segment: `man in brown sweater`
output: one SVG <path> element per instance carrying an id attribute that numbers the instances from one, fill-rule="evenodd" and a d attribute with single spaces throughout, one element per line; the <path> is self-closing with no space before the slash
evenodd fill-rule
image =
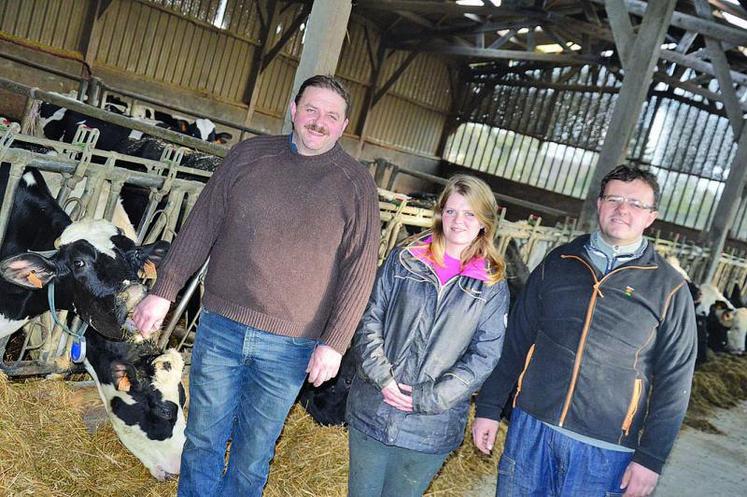
<path id="1" fill-rule="evenodd" d="M 317 386 L 336 375 L 343 355 L 364 309 L 375 276 L 379 229 L 379 217 L 376 187 L 368 171 L 345 152 L 337 142 L 348 124 L 349 94 L 334 78 L 316 75 L 303 83 L 290 107 L 294 130 L 290 136 L 255 137 L 236 145 L 210 179 L 162 265 L 155 287 L 136 309 L 133 320 L 145 336 L 160 326 L 173 300 L 191 275 L 210 257 L 203 301 L 203 310 L 192 354 L 190 381 L 190 406 L 178 493 L 179 497 L 261 496 L 276 442 L 289 410 L 308 373 L 308 381 Z M 227 440 L 231 440 L 229 463 L 223 475 Z"/>

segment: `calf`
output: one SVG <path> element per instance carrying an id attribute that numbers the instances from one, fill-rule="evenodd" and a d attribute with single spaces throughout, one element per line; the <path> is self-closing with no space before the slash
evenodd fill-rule
<path id="1" fill-rule="evenodd" d="M 75 310 L 89 327 L 85 335 L 87 347 L 86 368 L 95 380 L 115 431 L 125 446 L 137 456 L 156 478 L 163 479 L 178 472 L 184 435 L 184 391 L 180 381 L 184 362 L 174 350 L 162 354 L 149 342 L 133 343 L 127 325 L 129 313 L 146 293 L 145 287 L 138 282 L 138 271 L 147 266 L 152 269 L 160 261 L 169 245 L 164 242 L 138 248 L 132 240 L 121 235 L 118 229 L 106 221 L 87 221 L 70 224 L 70 220 L 50 195 L 39 172 L 32 169 L 25 172 L 18 187 L 11 213 L 11 220 L 0 252 L 5 258 L 0 264 L 0 337 L 13 333 L 31 318 L 48 310 L 47 292 L 51 283 L 57 309 Z M 45 250 L 55 245 L 56 237 L 58 249 L 54 255 L 27 252 L 28 249 Z"/>
<path id="2" fill-rule="evenodd" d="M 85 367 L 95 381 L 113 428 L 124 446 L 138 458 L 156 479 L 164 480 L 179 473 L 182 448 L 185 440 L 184 430 L 186 425 L 184 413 L 185 393 L 181 380 L 184 363 L 180 354 L 173 348 L 162 354 L 150 340 L 139 344 L 105 340 L 95 332 L 87 331 L 86 336 L 88 351 Z"/>

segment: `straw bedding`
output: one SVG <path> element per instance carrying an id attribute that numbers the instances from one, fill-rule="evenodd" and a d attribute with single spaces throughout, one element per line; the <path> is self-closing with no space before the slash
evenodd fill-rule
<path id="1" fill-rule="evenodd" d="M 37 495 L 47 497 L 110 497 L 127 496 L 150 497 L 172 496 L 176 495 L 176 481 L 159 483 L 120 443 L 108 423 L 102 423 L 92 435 L 86 427 L 83 416 L 101 408 L 94 389 L 83 392 L 62 381 L 38 380 L 12 383 L 0 373 L 0 496 Z M 318 427 L 300 406 L 295 406 L 290 415 L 278 445 L 265 495 L 269 497 L 337 497 L 346 495 L 347 461 L 348 455 L 346 430 L 341 427 Z M 711 431 L 716 430 L 706 419 L 713 407 L 730 407 L 747 397 L 747 357 L 740 358 L 724 356 L 707 364 L 696 373 L 686 424 Z M 490 458 L 480 455 L 467 435 L 464 446 L 452 455 L 427 492 L 428 497 L 461 497 L 473 486 L 489 475 L 495 475 L 498 457 L 506 430 L 502 424 L 494 455 Z"/>

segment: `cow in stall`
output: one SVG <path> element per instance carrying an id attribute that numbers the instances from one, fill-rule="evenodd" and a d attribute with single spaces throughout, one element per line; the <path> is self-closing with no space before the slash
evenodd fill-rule
<path id="1" fill-rule="evenodd" d="M 727 333 L 727 346 L 729 350 L 740 355 L 744 354 L 747 349 L 747 310 L 742 310 L 746 307 L 742 294 L 741 288 L 739 284 L 735 284 L 729 297 L 729 302 L 736 308 L 733 326 Z"/>
<path id="2" fill-rule="evenodd" d="M 697 319 L 705 317 L 706 321 L 707 345 L 710 350 L 716 353 L 727 352 L 727 338 L 728 330 L 733 326 L 734 316 L 734 307 L 718 288 L 710 284 L 700 286 L 701 297 L 695 309 Z"/>
<path id="3" fill-rule="evenodd" d="M 51 196 L 40 172 L 27 167 L 17 188 L 9 224 L 0 252 L 0 337 L 7 336 L 19 329 L 30 319 L 50 309 L 49 295 L 54 296 L 55 310 L 74 310 L 88 326 L 84 336 L 86 346 L 85 367 L 95 381 L 115 431 L 125 446 L 144 464 L 154 477 L 162 480 L 178 473 L 184 436 L 185 421 L 184 414 L 185 393 L 181 381 L 184 360 L 174 349 L 162 354 L 151 342 L 136 341 L 128 315 L 147 291 L 138 280 L 138 270 L 153 270 L 166 252 L 169 243 L 164 242 L 138 247 L 109 222 L 100 220 L 73 223 Z M 0 168 L 0 173 L 5 172 L 0 191 L 4 191 L 7 181 L 7 168 Z M 28 250 L 47 251 L 57 245 L 55 254 L 32 252 Z"/>
<path id="4" fill-rule="evenodd" d="M 211 143 L 226 144 L 232 139 L 232 134 L 227 132 L 217 132 L 215 124 L 210 119 L 204 118 L 199 118 L 192 122 L 187 120 L 161 111 L 155 110 L 153 114 L 158 126 L 206 141 Z"/>

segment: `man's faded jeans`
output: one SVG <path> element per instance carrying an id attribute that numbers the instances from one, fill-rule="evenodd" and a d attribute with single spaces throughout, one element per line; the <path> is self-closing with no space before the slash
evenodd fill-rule
<path id="1" fill-rule="evenodd" d="M 634 453 L 600 448 L 572 438 L 553 429 L 516 407 L 513 411 L 503 454 L 499 463 L 497 497 L 619 497 L 625 492 L 619 486 L 624 472 Z"/>
<path id="2" fill-rule="evenodd" d="M 305 379 L 308 362 L 317 343 L 314 339 L 288 337 L 265 332 L 236 322 L 217 314 L 203 310 L 193 350 L 189 386 L 190 395 L 185 447 L 182 458 L 178 495 L 182 497 L 260 497 L 266 481 L 276 442 L 288 413 Z M 229 462 L 224 475 L 226 445 L 231 440 Z"/>

